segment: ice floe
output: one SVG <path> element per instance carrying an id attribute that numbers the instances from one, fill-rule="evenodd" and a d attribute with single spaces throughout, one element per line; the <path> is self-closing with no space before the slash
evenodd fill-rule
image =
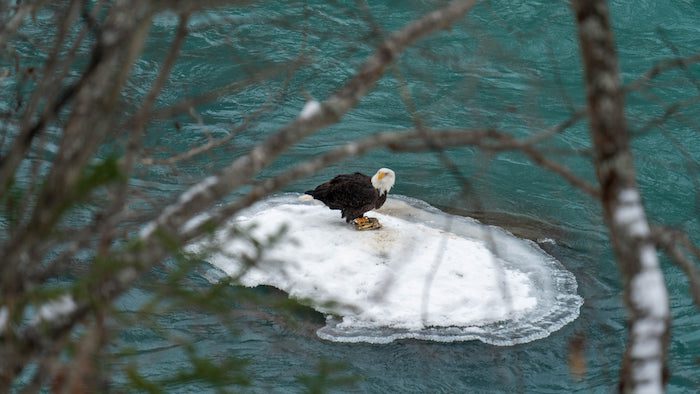
<path id="1" fill-rule="evenodd" d="M 583 300 L 578 294 L 575 276 L 533 242 L 521 239 L 498 227 L 484 225 L 472 219 L 445 213 L 421 201 L 401 196 L 391 196 L 381 209 L 367 214 L 380 220 L 384 228 L 372 231 L 357 231 L 340 219 L 339 211 L 332 211 L 317 202 L 302 202 L 297 195 L 281 195 L 264 200 L 244 212 L 210 240 L 221 250 L 206 257 L 209 262 L 246 286 L 270 285 L 287 292 L 290 296 L 301 300 L 327 316 L 327 324 L 317 331 L 318 336 L 329 341 L 384 343 L 406 338 L 442 341 L 479 340 L 490 344 L 506 346 L 544 338 L 578 317 Z M 259 246 L 280 233 L 283 228 L 283 235 L 268 249 Z M 204 243 L 193 245 L 194 250 L 204 251 Z M 260 259 L 253 267 L 247 264 L 254 259 Z M 242 235 L 247 233 L 256 241 Z"/>

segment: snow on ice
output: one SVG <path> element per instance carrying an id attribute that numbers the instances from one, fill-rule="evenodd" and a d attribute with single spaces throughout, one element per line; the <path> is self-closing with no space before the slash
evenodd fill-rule
<path id="1" fill-rule="evenodd" d="M 287 229 L 281 241 L 265 253 L 257 266 L 247 269 L 242 255 L 255 256 L 255 246 L 242 238 L 229 238 L 230 231 L 222 230 L 213 241 L 222 248 L 222 253 L 209 256 L 207 261 L 247 286 L 270 285 L 280 289 L 297 299 L 309 301 L 315 309 L 327 315 L 327 325 L 317 331 L 318 336 L 330 341 L 385 343 L 404 338 L 444 341 L 480 340 L 495 345 L 513 345 L 545 337 L 577 318 L 583 301 L 576 293 L 577 285 L 573 275 L 531 241 L 520 239 L 497 227 L 483 225 L 472 219 L 446 214 L 421 201 L 400 196 L 390 197 L 381 209 L 367 214 L 379 219 L 384 228 L 373 231 L 356 231 L 342 220 L 338 211 L 332 211 L 317 202 L 302 202 L 296 194 L 268 198 L 245 211 L 230 224 L 242 229 L 248 228 L 256 239 L 263 240 L 283 227 Z M 192 250 L 204 250 L 201 244 L 195 244 Z"/>

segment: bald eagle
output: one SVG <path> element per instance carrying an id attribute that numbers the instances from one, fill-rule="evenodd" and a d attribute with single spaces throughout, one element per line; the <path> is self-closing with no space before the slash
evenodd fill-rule
<path id="1" fill-rule="evenodd" d="M 331 180 L 318 186 L 313 190 L 306 191 L 305 193 L 322 202 L 331 209 L 341 211 L 341 215 L 348 223 L 353 221 L 357 224 L 362 219 L 369 220 L 363 216 L 369 210 L 380 208 L 386 200 L 389 191 L 395 183 L 395 174 L 393 170 L 386 168 L 380 168 L 372 178 L 359 172 L 352 174 L 344 174 L 338 175 Z"/>

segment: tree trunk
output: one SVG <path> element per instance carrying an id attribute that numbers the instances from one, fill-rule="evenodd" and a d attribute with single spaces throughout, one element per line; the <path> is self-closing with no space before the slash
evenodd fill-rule
<path id="1" fill-rule="evenodd" d="M 605 0 L 575 0 L 573 4 L 577 20 L 581 52 L 584 65 L 590 130 L 595 152 L 595 165 L 600 187 L 605 221 L 609 229 L 614 251 L 623 276 L 625 301 L 630 314 L 628 340 L 621 371 L 620 392 L 662 393 L 667 379 L 666 365 L 669 325 L 669 311 L 667 291 L 638 189 L 624 113 L 624 98 L 620 83 L 617 58 Z"/>

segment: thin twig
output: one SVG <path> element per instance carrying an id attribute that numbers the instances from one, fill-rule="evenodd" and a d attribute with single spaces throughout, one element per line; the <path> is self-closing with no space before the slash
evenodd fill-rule
<path id="1" fill-rule="evenodd" d="M 684 246 L 688 250 L 700 260 L 700 251 L 684 232 L 666 227 L 658 226 L 652 228 L 654 237 L 658 245 L 663 248 L 671 259 L 685 274 L 689 284 L 691 295 L 696 306 L 700 308 L 700 276 L 694 262 L 684 253 L 680 246 Z"/>

